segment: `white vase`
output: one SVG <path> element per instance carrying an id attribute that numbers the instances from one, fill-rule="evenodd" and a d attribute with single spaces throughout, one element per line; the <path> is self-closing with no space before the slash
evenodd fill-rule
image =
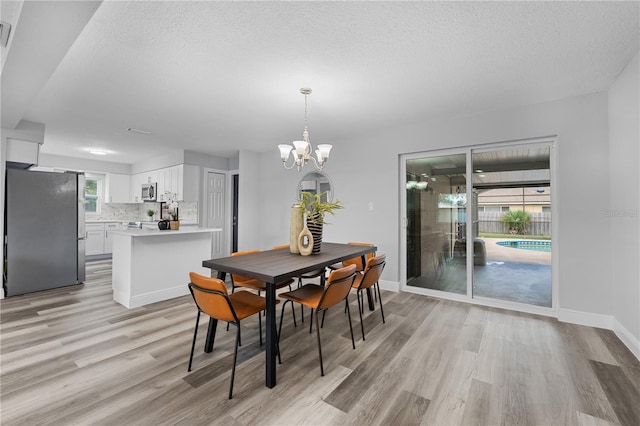
<path id="1" fill-rule="evenodd" d="M 298 248 L 301 255 L 306 256 L 311 255 L 313 248 L 313 244 L 314 238 L 307 226 L 304 227 L 300 233 L 298 239 Z"/>

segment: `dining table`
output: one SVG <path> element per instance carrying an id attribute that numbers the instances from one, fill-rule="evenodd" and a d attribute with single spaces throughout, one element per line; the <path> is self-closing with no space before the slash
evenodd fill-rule
<path id="1" fill-rule="evenodd" d="M 272 388 L 276 386 L 277 335 L 276 328 L 276 284 L 287 281 L 302 274 L 324 268 L 339 262 L 359 256 L 363 257 L 363 265 L 365 256 L 369 253 L 375 253 L 377 246 L 362 246 L 339 243 L 322 242 L 320 253 L 306 256 L 292 253 L 287 249 L 266 250 L 241 256 L 232 256 L 207 260 L 202 261 L 202 266 L 211 269 L 213 277 L 215 270 L 217 278 L 224 280 L 227 273 L 236 274 L 260 280 L 266 282 L 266 316 L 265 383 L 267 387 Z M 204 352 L 209 352 L 213 350 L 217 320 L 210 318 Z"/>

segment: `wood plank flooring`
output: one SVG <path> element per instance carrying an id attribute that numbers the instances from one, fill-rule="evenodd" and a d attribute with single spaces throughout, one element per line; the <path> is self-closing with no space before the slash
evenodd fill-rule
<path id="1" fill-rule="evenodd" d="M 278 365 L 278 384 L 273 390 L 264 387 L 264 353 L 258 342 L 256 317 L 243 322 L 243 345 L 240 349 L 233 400 L 227 400 L 235 334 L 220 324 L 213 353 L 202 353 L 207 321 L 201 321 L 193 371 L 186 372 L 196 312 L 190 295 L 130 310 L 112 301 L 110 261 L 89 262 L 86 284 L 0 300 L 1 328 L 0 424 L 5 425 L 252 425 L 256 424 L 371 425 L 640 425 L 640 363 L 611 331 L 560 323 L 554 319 L 403 293 L 383 292 L 386 323 L 382 323 L 379 309 L 364 314 L 366 341 L 362 341 L 355 294 L 350 297 L 356 349 L 351 349 L 350 334 L 341 307 L 328 311 L 322 335 L 325 376 L 320 376 L 315 333 L 308 333 L 308 309 L 304 324 L 294 328 L 290 308 L 286 309 L 281 344 L 283 365 Z"/>

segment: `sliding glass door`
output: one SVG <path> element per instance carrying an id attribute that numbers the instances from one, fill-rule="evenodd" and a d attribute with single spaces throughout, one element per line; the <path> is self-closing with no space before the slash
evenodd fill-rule
<path id="1" fill-rule="evenodd" d="M 535 142 L 506 144 L 479 149 L 463 149 L 404 155 L 401 160 L 403 220 L 403 289 L 420 293 L 438 295 L 461 300 L 475 298 L 491 300 L 488 304 L 514 303 L 545 308 L 552 308 L 551 216 L 552 208 L 551 156 L 553 147 L 553 140 Z"/>
<path id="2" fill-rule="evenodd" d="M 464 238 L 466 230 L 467 201 L 466 194 L 466 153 L 456 153 L 448 155 L 422 156 L 407 159 L 405 163 L 405 180 L 404 196 L 406 203 L 406 286 L 465 295 L 467 291 L 466 276 L 466 267 L 463 260 L 454 256 L 460 240 Z"/>
<path id="3" fill-rule="evenodd" d="M 552 304 L 551 241 L 551 205 L 550 144 L 508 147 L 504 149 L 476 150 L 472 151 L 473 191 L 476 202 L 474 209 L 478 217 L 474 224 L 473 242 L 474 250 L 473 283 L 473 297 L 481 297 L 550 308 Z"/>

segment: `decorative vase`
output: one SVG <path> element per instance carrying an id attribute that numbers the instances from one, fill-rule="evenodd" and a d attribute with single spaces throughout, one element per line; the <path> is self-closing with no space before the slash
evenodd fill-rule
<path id="1" fill-rule="evenodd" d="M 179 226 L 180 224 L 179 220 L 171 220 L 170 223 L 170 229 L 173 230 L 179 230 Z"/>
<path id="2" fill-rule="evenodd" d="M 301 255 L 306 256 L 312 254 L 314 243 L 314 238 L 312 234 L 309 229 L 305 226 L 300 233 L 297 240 L 296 244 Z"/>
<path id="3" fill-rule="evenodd" d="M 306 225 L 310 232 L 313 237 L 313 245 L 312 254 L 316 254 L 320 253 L 322 240 L 323 224 L 319 222 L 319 218 L 316 217 L 316 222 L 310 221 L 312 220 L 307 219 L 307 223 Z"/>
<path id="4" fill-rule="evenodd" d="M 290 252 L 296 254 L 300 253 L 298 246 L 299 235 L 302 231 L 303 227 L 303 210 L 301 205 L 296 204 L 291 207 L 290 232 Z"/>

